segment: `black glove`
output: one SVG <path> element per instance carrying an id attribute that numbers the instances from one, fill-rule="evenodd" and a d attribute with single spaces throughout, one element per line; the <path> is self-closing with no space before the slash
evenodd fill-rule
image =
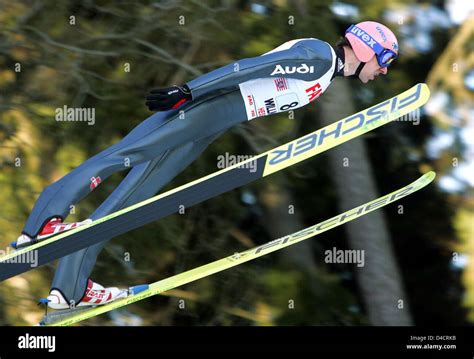
<path id="1" fill-rule="evenodd" d="M 192 100 L 191 91 L 187 85 L 180 86 L 174 86 L 166 88 L 152 89 L 149 94 L 146 98 L 146 104 L 150 111 L 165 111 L 177 108 L 186 102 Z"/>

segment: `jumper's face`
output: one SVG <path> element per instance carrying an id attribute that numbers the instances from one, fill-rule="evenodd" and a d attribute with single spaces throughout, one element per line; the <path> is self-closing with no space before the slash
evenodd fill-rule
<path id="1" fill-rule="evenodd" d="M 360 73 L 359 78 L 361 82 L 366 83 L 373 80 L 378 76 L 381 74 L 386 75 L 388 71 L 387 67 L 383 68 L 378 64 L 376 56 L 374 55 L 371 60 L 367 62 Z"/>

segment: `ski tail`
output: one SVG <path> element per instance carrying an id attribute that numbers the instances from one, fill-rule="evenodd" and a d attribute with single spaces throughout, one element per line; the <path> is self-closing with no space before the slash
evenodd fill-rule
<path id="1" fill-rule="evenodd" d="M 78 314 L 65 320 L 50 324 L 57 326 L 67 326 L 116 309 L 189 283 L 244 263 L 290 246 L 356 219 L 407 196 L 423 188 L 433 181 L 435 177 L 435 172 L 430 171 L 412 183 L 400 189 L 354 208 L 324 221 L 294 233 L 259 246 L 224 258 L 196 268 L 153 283 L 146 287 L 140 286 L 140 290 L 135 292 L 135 294 L 128 297 Z"/>

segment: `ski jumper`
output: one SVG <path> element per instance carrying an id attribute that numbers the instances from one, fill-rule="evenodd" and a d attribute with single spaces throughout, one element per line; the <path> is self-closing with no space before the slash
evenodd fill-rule
<path id="1" fill-rule="evenodd" d="M 344 63 L 343 49 L 334 49 L 326 42 L 311 38 L 290 41 L 261 56 L 240 60 L 201 76 L 187 83 L 192 95 L 192 101 L 175 110 L 156 113 L 141 123 L 119 142 L 89 159 L 62 178 L 49 186 L 42 192 L 33 209 L 22 232 L 32 237 L 38 234 L 43 226 L 53 217 L 67 217 L 70 206 L 77 203 L 95 188 L 97 184 L 116 172 L 132 168 L 116 189 L 89 217 L 94 220 L 154 196 L 157 192 L 197 158 L 211 142 L 232 126 L 255 118 L 295 109 L 304 106 L 319 97 L 327 88 L 336 75 L 342 75 Z M 62 258 L 57 269 L 52 288 L 60 291 L 68 301 L 79 302 L 84 294 L 87 282 L 99 253 L 106 242 L 102 242 Z"/>

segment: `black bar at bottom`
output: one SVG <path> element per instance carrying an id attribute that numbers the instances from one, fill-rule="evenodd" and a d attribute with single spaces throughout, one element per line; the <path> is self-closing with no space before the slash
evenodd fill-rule
<path id="1" fill-rule="evenodd" d="M 5 353 L 15 353 L 42 352 L 50 354 L 97 353 L 119 352 L 124 353 L 154 352 L 159 354 L 165 352 L 184 352 L 217 351 L 232 353 L 245 351 L 264 352 L 276 351 L 289 353 L 300 352 L 337 352 L 346 353 L 365 352 L 369 353 L 390 352 L 406 355 L 450 358 L 457 357 L 473 358 L 474 352 L 474 327 L 450 327 L 442 328 L 406 327 L 76 327 L 62 328 L 20 327 L 0 327 L 0 355 L 1 359 L 13 357 Z M 53 336 L 55 343 L 54 353 L 45 349 L 19 348 L 20 341 L 40 336 Z M 435 349 L 424 346 L 441 345 L 445 348 Z M 422 347 L 407 347 L 418 345 Z"/>

